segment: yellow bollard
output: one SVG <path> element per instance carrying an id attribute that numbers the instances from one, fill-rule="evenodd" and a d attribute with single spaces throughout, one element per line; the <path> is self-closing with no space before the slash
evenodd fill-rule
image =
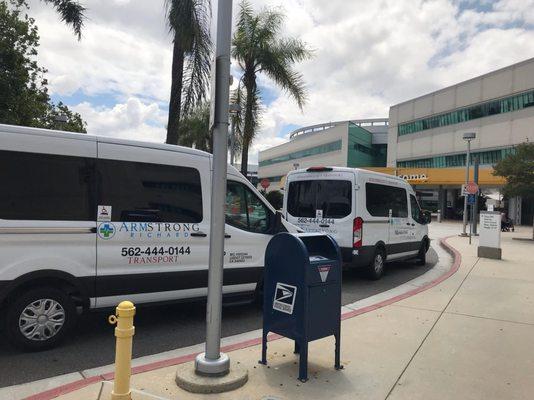
<path id="1" fill-rule="evenodd" d="M 133 325 L 133 319 L 136 309 L 133 303 L 129 301 L 122 301 L 116 308 L 116 315 L 109 316 L 108 320 L 110 324 L 116 324 L 115 330 L 116 342 L 115 375 L 113 390 L 111 394 L 111 400 L 131 400 L 130 380 L 131 372 L 132 344 L 135 328 Z"/>

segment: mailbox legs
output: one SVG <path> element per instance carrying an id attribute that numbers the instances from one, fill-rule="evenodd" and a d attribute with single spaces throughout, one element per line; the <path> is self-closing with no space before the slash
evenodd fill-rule
<path id="1" fill-rule="evenodd" d="M 297 341 L 294 341 L 294 354 L 298 354 L 300 353 L 300 349 L 299 345 Z"/>
<path id="2" fill-rule="evenodd" d="M 307 375 L 308 357 L 308 342 L 304 340 L 304 343 L 298 344 L 300 357 L 299 362 L 299 375 L 298 379 L 302 382 L 306 382 L 308 379 Z"/>
<path id="3" fill-rule="evenodd" d="M 262 359 L 258 362 L 266 366 L 267 362 L 266 356 L 267 348 L 267 333 L 265 329 L 263 330 L 262 341 Z"/>
<path id="4" fill-rule="evenodd" d="M 341 366 L 340 361 L 340 335 L 338 332 L 335 336 L 335 369 L 338 370 L 343 369 L 343 366 Z"/>

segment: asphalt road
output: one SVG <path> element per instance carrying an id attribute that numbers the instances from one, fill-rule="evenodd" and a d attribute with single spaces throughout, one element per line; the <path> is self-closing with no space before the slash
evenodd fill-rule
<path id="1" fill-rule="evenodd" d="M 74 335 L 62 344 L 59 348 L 37 353 L 23 353 L 9 346 L 0 333 L 0 387 L 13 385 L 114 363 L 114 344 L 113 327 L 106 322 L 110 311 L 90 313 L 81 317 Z M 139 308 L 135 320 L 136 330 L 133 353 L 134 358 L 201 343 L 205 340 L 205 303 L 180 304 Z M 343 287 L 342 302 L 348 304 L 395 287 L 424 273 L 433 267 L 439 261 L 436 252 L 431 248 L 427 256 L 427 265 L 417 267 L 414 262 L 400 262 L 388 264 L 385 276 L 380 281 L 369 281 L 357 271 L 345 271 L 343 278 Z M 261 311 L 255 304 L 223 307 L 222 337 L 229 336 L 261 328 Z"/>

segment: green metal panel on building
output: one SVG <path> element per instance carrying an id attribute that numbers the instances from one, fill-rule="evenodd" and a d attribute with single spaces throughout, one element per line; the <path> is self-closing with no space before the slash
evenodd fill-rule
<path id="1" fill-rule="evenodd" d="M 353 123 L 349 123 L 348 132 L 348 145 L 347 166 L 355 168 L 362 167 L 382 167 L 386 165 L 387 153 L 386 155 L 387 144 L 376 145 L 372 143 L 372 134 L 363 128 Z"/>

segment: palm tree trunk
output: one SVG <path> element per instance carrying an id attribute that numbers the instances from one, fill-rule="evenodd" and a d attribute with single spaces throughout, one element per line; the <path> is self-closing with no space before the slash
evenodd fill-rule
<path id="1" fill-rule="evenodd" d="M 248 155 L 249 147 L 251 140 L 253 136 L 253 132 L 254 128 L 252 118 L 253 120 L 252 104 L 253 100 L 251 95 L 247 95 L 245 113 L 245 118 L 243 132 L 242 152 L 241 159 L 241 172 L 243 176 L 247 177 L 248 169 Z M 249 91 L 247 88 L 247 92 Z"/>
<path id="2" fill-rule="evenodd" d="M 172 77 L 168 119 L 166 143 L 177 145 L 178 143 L 178 133 L 180 118 L 181 106 L 182 86 L 184 62 L 184 52 L 176 39 L 173 46 Z"/>
<path id="3" fill-rule="evenodd" d="M 248 169 L 248 156 L 249 146 L 252 141 L 254 133 L 255 125 L 253 109 L 255 100 L 254 95 L 256 84 L 253 70 L 245 72 L 244 84 L 246 89 L 246 98 L 244 122 L 242 144 L 241 167 L 241 172 L 243 176 L 247 177 Z"/>

